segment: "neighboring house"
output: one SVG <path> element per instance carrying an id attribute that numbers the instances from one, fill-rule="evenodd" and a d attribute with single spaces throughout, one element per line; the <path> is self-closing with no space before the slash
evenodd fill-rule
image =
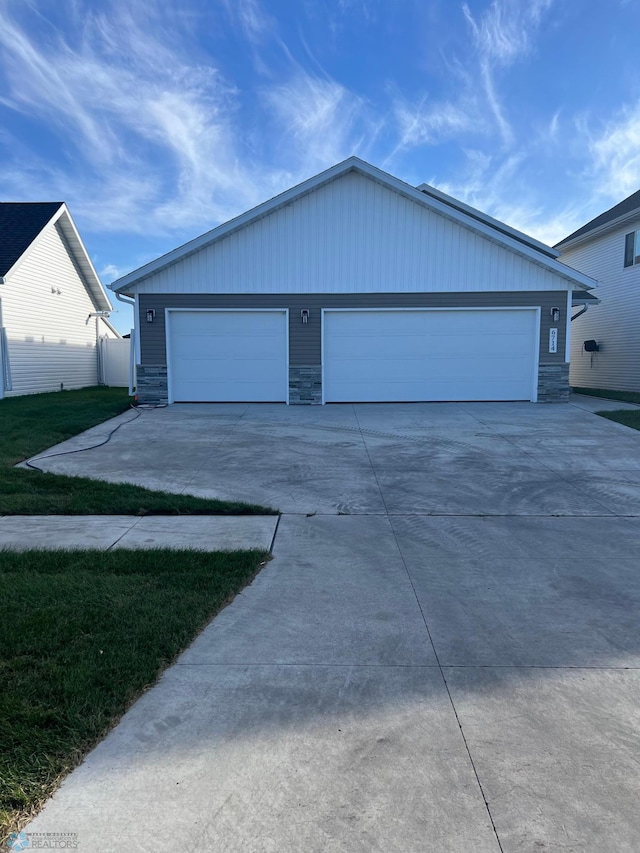
<path id="1" fill-rule="evenodd" d="M 101 337 L 121 337 L 107 319 L 112 306 L 94 268 L 65 204 L 61 202 L 0 203 L 0 325 L 2 332 L 0 397 L 76 388 L 99 384 L 97 340 Z"/>
<path id="2" fill-rule="evenodd" d="M 570 382 L 576 387 L 601 388 L 629 391 L 640 391 L 640 190 L 582 227 L 557 244 L 563 262 L 597 279 L 600 304 L 575 320 L 572 327 L 571 369 Z M 597 341 L 598 351 L 586 351 L 584 341 Z"/>
<path id="3" fill-rule="evenodd" d="M 135 299 L 138 396 L 141 402 L 216 401 L 272 401 L 298 403 L 483 400 L 565 400 L 568 393 L 568 337 L 572 291 L 593 288 L 595 281 L 557 261 L 557 251 L 425 185 L 415 188 L 358 159 L 351 158 L 112 283 L 119 297 Z"/>

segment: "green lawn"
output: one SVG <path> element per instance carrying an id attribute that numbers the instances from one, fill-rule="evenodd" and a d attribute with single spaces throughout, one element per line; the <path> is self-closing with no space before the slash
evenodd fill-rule
<path id="1" fill-rule="evenodd" d="M 625 410 L 603 411 L 596 412 L 598 415 L 637 430 L 640 430 L 640 409 L 638 410 Z"/>
<path id="2" fill-rule="evenodd" d="M 0 838 L 24 823 L 82 757 L 114 725 L 126 709 L 195 636 L 202 627 L 254 577 L 268 555 L 260 552 L 208 553 L 189 551 L 120 551 L 0 552 L 0 597 L 3 607 L 0 635 Z"/>
<path id="3" fill-rule="evenodd" d="M 640 392 L 631 392 L 602 389 L 574 388 L 573 392 L 581 394 L 640 405 Z M 621 409 L 610 411 L 598 411 L 596 414 L 600 416 L 640 431 L 640 410 L 634 409 Z"/>
<path id="4" fill-rule="evenodd" d="M 272 514 L 274 510 L 252 505 L 159 492 L 128 484 L 114 484 L 83 478 L 41 473 L 37 471 L 12 468 L 16 463 L 40 453 L 57 444 L 128 409 L 131 404 L 125 389 L 89 388 L 85 389 L 4 399 L 0 403 L 0 515 L 70 514 Z"/>
<path id="5" fill-rule="evenodd" d="M 577 388 L 571 389 L 576 393 L 590 396 L 622 401 L 640 405 L 640 392 L 632 392 L 603 389 Z"/>

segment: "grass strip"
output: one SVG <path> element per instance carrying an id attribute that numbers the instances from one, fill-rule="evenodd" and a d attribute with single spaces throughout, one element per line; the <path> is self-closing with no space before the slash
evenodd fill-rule
<path id="1" fill-rule="evenodd" d="M 640 392 L 619 391 L 606 389 L 580 388 L 572 388 L 573 392 L 579 394 L 631 403 L 640 405 Z"/>
<path id="2" fill-rule="evenodd" d="M 126 515 L 165 514 L 169 515 L 274 514 L 273 509 L 251 504 L 173 494 L 124 483 L 110 483 L 94 479 L 45 473 L 27 469 L 14 469 L 16 464 L 130 409 L 130 400 L 125 389 L 96 387 L 86 389 L 8 398 L 0 401 L 0 515 L 104 515 L 121 514 Z"/>
<path id="3" fill-rule="evenodd" d="M 4 612 L 0 630 L 0 838 L 27 822 L 66 775 L 117 721 L 136 698 L 144 691 L 192 640 L 214 615 L 251 581 L 268 556 L 260 551 L 216 552 L 161 550 L 139 551 L 52 551 L 0 552 L 0 596 Z"/>
<path id="4" fill-rule="evenodd" d="M 600 416 L 616 422 L 636 430 L 640 430 L 640 410 L 616 410 L 612 411 L 600 411 L 596 413 Z"/>

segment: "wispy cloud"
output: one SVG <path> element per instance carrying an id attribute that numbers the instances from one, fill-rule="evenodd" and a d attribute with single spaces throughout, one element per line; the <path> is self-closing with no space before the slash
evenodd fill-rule
<path id="1" fill-rule="evenodd" d="M 421 146 L 438 144 L 445 140 L 456 139 L 460 144 L 472 137 L 484 136 L 488 139 L 497 135 L 502 144 L 503 153 L 508 156 L 516 141 L 516 135 L 500 92 L 501 74 L 533 51 L 537 32 L 553 0 L 493 0 L 481 13 L 473 13 L 466 2 L 461 6 L 462 14 L 468 26 L 468 37 L 456 56 L 442 57 L 448 83 L 448 97 L 431 97 L 427 92 L 413 104 L 400 95 L 395 97 L 393 107 L 398 136 L 396 148 L 388 158 L 390 162 L 397 153 Z"/>
<path id="2" fill-rule="evenodd" d="M 640 100 L 616 112 L 604 122 L 591 115 L 581 115 L 577 118 L 566 117 L 562 119 L 557 111 L 537 137 L 506 156 L 502 152 L 466 151 L 466 166 L 451 180 L 430 181 L 442 190 L 551 245 L 557 242 L 600 213 L 640 188 Z M 566 192 L 552 193 L 548 183 L 535 184 L 532 175 L 555 174 Z"/>
<path id="3" fill-rule="evenodd" d="M 544 13 L 551 7 L 553 0 L 496 0 L 492 0 L 487 9 L 477 18 L 473 16 L 467 3 L 463 3 L 463 12 L 472 29 L 476 46 L 482 57 L 488 62 L 508 66 L 529 52 L 532 46 L 532 37 L 541 23 Z"/>
<path id="4" fill-rule="evenodd" d="M 108 283 L 114 281 L 123 275 L 128 271 L 126 268 L 109 263 L 99 269 L 98 274 L 102 281 Z"/>
<path id="5" fill-rule="evenodd" d="M 44 123 L 65 153 L 65 161 L 43 159 L 22 145 L 0 175 L 0 190 L 5 196 L 24 197 L 24 187 L 30 187 L 34 198 L 65 198 L 78 218 L 96 229 L 155 235 L 204 230 L 256 204 L 294 182 L 357 152 L 366 156 L 376 138 L 382 120 L 374 117 L 367 102 L 327 74 L 319 64 L 312 74 L 297 63 L 286 50 L 281 51 L 285 68 L 274 81 L 269 73 L 256 86 L 261 122 L 259 137 L 239 114 L 247 92 L 240 91 L 209 55 L 199 53 L 194 32 L 199 22 L 156 0 L 142 0 L 135 4 L 114 0 L 97 12 L 84 0 L 69 5 L 64 36 L 51 25 L 55 38 L 37 38 L 24 15 L 24 6 L 12 1 L 0 3 L 0 79 L 4 78 L 0 104 Z M 274 23 L 256 0 L 227 1 L 227 8 L 258 57 L 261 39 L 269 37 L 276 47 L 283 45 Z"/>
<path id="6" fill-rule="evenodd" d="M 77 3 L 74 36 L 36 41 L 9 11 L 11 4 L 0 7 L 0 43 L 6 57 L 1 69 L 6 81 L 3 105 L 44 121 L 58 137 L 67 152 L 68 170 L 54 170 L 23 150 L 7 170 L 4 184 L 23 183 L 26 172 L 36 179 L 37 195 L 61 197 L 83 206 L 90 220 L 99 215 L 101 228 L 122 229 L 125 215 L 129 231 L 166 230 L 165 215 L 172 209 L 184 227 L 234 214 L 258 200 L 258 191 L 245 156 L 241 156 L 241 135 L 235 125 L 235 89 L 211 63 L 192 58 L 182 41 L 181 21 L 166 16 L 159 5 L 148 1 L 131 7 L 117 1 L 107 11 L 96 14 Z"/>
<path id="7" fill-rule="evenodd" d="M 265 90 L 264 95 L 271 108 L 282 138 L 295 141 L 294 150 L 298 152 L 298 162 L 294 165 L 299 168 L 301 159 L 311 172 L 327 167 L 353 154 L 367 156 L 366 152 L 373 145 L 382 121 L 373 117 L 365 100 L 354 94 L 331 78 L 311 75 L 301 69 L 286 83 Z"/>
<path id="8" fill-rule="evenodd" d="M 446 102 L 430 102 L 425 95 L 418 103 L 413 105 L 401 99 L 396 100 L 394 107 L 394 112 L 400 135 L 399 147 L 413 147 L 421 145 L 438 143 L 476 127 L 471 111 L 463 108 L 461 104 L 457 104 Z"/>
<path id="9" fill-rule="evenodd" d="M 258 44 L 263 42 L 267 36 L 274 32 L 274 21 L 265 11 L 263 6 L 256 0 L 221 0 L 230 19 L 239 26 L 243 34 L 251 43 Z"/>
<path id="10" fill-rule="evenodd" d="M 378 14 L 379 0 L 338 0 L 338 8 L 342 14 L 355 14 L 366 21 L 370 23 L 375 21 Z"/>
<path id="11" fill-rule="evenodd" d="M 598 194 L 616 201 L 640 189 L 640 100 L 631 106 L 625 108 L 615 116 L 596 134 L 589 133 L 589 149 L 592 159 L 592 163 L 590 169 Z"/>
<path id="12" fill-rule="evenodd" d="M 550 212 L 548 196 L 537 193 L 522 174 L 527 156 L 524 152 L 509 155 L 505 158 L 496 157 L 477 150 L 467 150 L 466 155 L 466 166 L 455 180 L 431 182 L 441 190 L 479 209 L 548 245 L 553 245 L 586 221 L 585 206 L 587 200 L 584 196 L 566 201 Z"/>
<path id="13" fill-rule="evenodd" d="M 466 2 L 462 7 L 465 18 L 470 26 L 479 63 L 482 84 L 486 101 L 493 115 L 504 144 L 510 146 L 514 140 L 514 133 L 499 95 L 496 84 L 496 76 L 499 69 L 509 67 L 529 53 L 532 47 L 532 39 L 539 27 L 545 12 L 551 7 L 553 0 L 493 0 L 487 9 L 480 15 L 475 18 Z"/>
<path id="14" fill-rule="evenodd" d="M 367 50 L 388 36 L 389 20 L 381 0 L 337 0 L 330 9 L 322 0 L 304 0 L 293 15 L 261 0 L 220 0 L 216 4 L 151 0 L 78 0 L 58 5 L 45 0 L 0 0 L 0 111 L 25 117 L 0 129 L 0 195 L 6 198 L 65 199 L 84 230 L 140 235 L 136 242 L 152 254 L 165 239 L 168 247 L 238 213 L 353 153 L 407 177 L 407 171 L 482 209 L 546 241 L 555 241 L 640 186 L 640 101 L 600 119 L 586 111 L 578 122 L 561 98 L 546 109 L 537 101 L 529 110 L 507 99 L 506 75 L 535 55 L 544 27 L 552 23 L 553 0 L 483 0 L 433 5 L 427 22 L 434 42 L 427 62 L 413 51 L 406 63 L 369 76 L 362 73 L 356 30 L 367 30 Z M 39 128 L 47 145 L 33 140 L 32 127 Z M 431 161 L 424 149 L 441 145 Z M 548 176 L 557 174 L 566 194 Z M 441 18 L 433 9 L 452 6 Z M 345 61 L 346 41 L 355 53 Z"/>

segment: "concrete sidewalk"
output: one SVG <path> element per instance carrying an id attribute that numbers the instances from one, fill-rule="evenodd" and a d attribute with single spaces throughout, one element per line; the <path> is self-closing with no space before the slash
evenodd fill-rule
<path id="1" fill-rule="evenodd" d="M 47 549 L 149 549 L 153 548 L 192 549 L 211 551 L 249 549 L 270 550 L 278 521 L 278 516 L 48 516 L 0 516 L 0 549 L 23 550 L 36 548 Z"/>

